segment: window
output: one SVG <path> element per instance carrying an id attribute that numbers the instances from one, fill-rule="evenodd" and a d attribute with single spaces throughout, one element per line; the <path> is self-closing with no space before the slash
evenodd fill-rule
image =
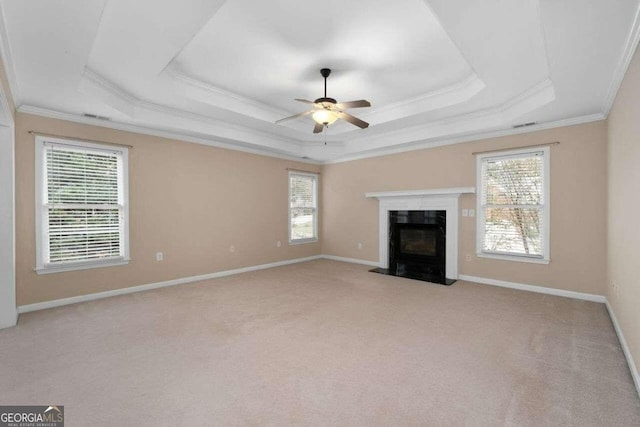
<path id="1" fill-rule="evenodd" d="M 308 173 L 290 172 L 289 175 L 289 243 L 300 243 L 313 242 L 317 241 L 317 225 L 318 221 L 317 214 L 317 175 Z"/>
<path id="2" fill-rule="evenodd" d="M 481 256 L 531 262 L 549 263 L 549 147 L 479 155 L 477 159 L 478 186 L 479 190 L 477 210 L 477 255 Z"/>
<path id="3" fill-rule="evenodd" d="M 37 249 L 36 272 L 43 273 L 125 264 L 129 259 L 128 238 L 128 152 L 126 148 L 37 136 L 36 141 L 36 207 Z"/>

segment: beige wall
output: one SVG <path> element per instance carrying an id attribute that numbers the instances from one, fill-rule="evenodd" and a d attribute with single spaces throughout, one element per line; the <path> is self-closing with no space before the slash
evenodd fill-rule
<path id="1" fill-rule="evenodd" d="M 288 167 L 319 171 L 317 166 L 201 145 L 18 113 L 16 123 L 16 172 L 17 304 L 21 305 L 239 268 L 320 254 L 320 243 L 289 245 L 287 227 Z M 130 245 L 132 262 L 127 266 L 123 266 L 40 275 L 35 274 L 34 185 L 34 136 L 29 134 L 29 130 L 132 145 L 129 161 L 130 177 Z M 164 262 L 155 262 L 156 251 L 164 252 Z M 282 241 L 282 247 L 276 248 L 276 240 Z M 235 245 L 235 253 L 228 251 L 231 245 Z"/>
<path id="2" fill-rule="evenodd" d="M 609 148 L 608 156 L 609 166 L 609 197 L 608 201 L 609 211 L 609 242 L 607 296 L 622 330 L 636 364 L 636 368 L 640 368 L 640 300 L 640 226 L 638 220 L 640 209 L 640 53 L 636 51 L 616 99 L 608 120 Z"/>
<path id="3" fill-rule="evenodd" d="M 320 244 L 287 245 L 287 167 L 319 171 L 321 167 L 268 157 L 18 113 L 16 122 L 17 300 L 20 305 L 297 258 L 321 254 Z M 364 193 L 370 191 L 475 186 L 475 160 L 472 151 L 513 147 L 559 140 L 561 144 L 553 147 L 551 155 L 551 220 L 551 265 L 542 265 L 475 258 L 475 219 L 461 217 L 460 274 L 476 276 L 604 295 L 606 274 L 606 128 L 605 122 L 587 124 L 323 166 L 321 180 L 321 235 L 322 253 L 372 261 L 378 258 L 377 200 L 364 198 Z M 131 263 L 127 266 L 42 275 L 35 274 L 34 183 L 34 138 L 28 130 L 134 145 L 130 155 Z M 461 208 L 475 208 L 475 195 L 461 196 Z M 164 262 L 154 261 L 157 250 L 165 253 Z M 283 242 L 281 249 L 274 246 L 277 239 Z M 466 261 L 465 254 L 472 254 L 472 261 Z M 357 247 L 358 242 L 364 243 L 361 251 Z M 228 251 L 233 244 L 236 252 Z"/>
<path id="4" fill-rule="evenodd" d="M 475 218 L 461 217 L 460 233 L 459 270 L 461 274 L 603 295 L 605 291 L 606 266 L 606 123 L 602 122 L 553 129 L 361 160 L 323 166 L 323 253 L 332 255 L 378 262 L 378 200 L 364 198 L 365 192 L 471 186 L 476 186 L 474 151 L 516 147 L 558 141 L 562 144 L 551 147 L 551 264 L 544 265 L 479 258 L 475 256 Z M 475 195 L 463 195 L 460 200 L 461 208 L 475 208 Z M 466 261 L 465 254 L 471 254 L 471 261 Z M 357 246 L 358 242 L 364 243 L 361 251 Z"/>

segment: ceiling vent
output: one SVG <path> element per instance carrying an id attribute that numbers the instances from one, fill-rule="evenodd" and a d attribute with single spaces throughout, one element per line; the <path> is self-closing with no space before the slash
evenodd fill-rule
<path id="1" fill-rule="evenodd" d="M 527 123 L 515 125 L 513 126 L 514 130 L 516 128 L 520 128 L 525 127 L 532 126 L 537 124 L 537 122 L 529 122 Z"/>
<path id="2" fill-rule="evenodd" d="M 102 120 L 111 120 L 109 117 L 103 116 L 87 113 L 83 113 L 83 116 L 90 118 Z"/>

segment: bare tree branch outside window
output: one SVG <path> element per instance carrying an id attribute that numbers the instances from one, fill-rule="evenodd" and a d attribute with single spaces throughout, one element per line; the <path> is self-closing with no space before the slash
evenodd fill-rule
<path id="1" fill-rule="evenodd" d="M 485 223 L 484 251 L 490 252 L 537 256 L 542 256 L 542 211 L 544 202 L 543 197 L 543 156 L 533 154 L 521 157 L 493 158 L 484 160 L 482 164 L 483 194 L 483 204 Z"/>

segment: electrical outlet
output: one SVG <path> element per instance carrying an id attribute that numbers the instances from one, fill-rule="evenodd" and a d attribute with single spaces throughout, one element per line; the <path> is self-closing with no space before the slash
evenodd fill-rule
<path id="1" fill-rule="evenodd" d="M 281 247 L 281 241 L 278 240 L 276 243 L 276 247 L 279 247 L 277 248 Z"/>
<path id="2" fill-rule="evenodd" d="M 468 211 L 469 217 L 475 217 L 475 209 L 469 209 Z"/>
<path id="3" fill-rule="evenodd" d="M 233 253 L 234 251 L 235 253 L 235 246 L 231 245 L 229 248 L 229 251 Z"/>
<path id="4" fill-rule="evenodd" d="M 358 242 L 357 246 L 358 250 L 362 250 L 363 246 L 364 245 L 360 242 Z"/>
<path id="5" fill-rule="evenodd" d="M 462 209 L 462 216 L 465 217 L 469 216 L 469 209 Z"/>
<path id="6" fill-rule="evenodd" d="M 163 261 L 164 257 L 163 252 L 157 252 L 156 255 L 156 261 L 159 261 L 157 262 Z"/>
<path id="7" fill-rule="evenodd" d="M 472 261 L 472 257 L 471 254 L 466 254 L 465 258 L 467 262 L 468 261 Z"/>

